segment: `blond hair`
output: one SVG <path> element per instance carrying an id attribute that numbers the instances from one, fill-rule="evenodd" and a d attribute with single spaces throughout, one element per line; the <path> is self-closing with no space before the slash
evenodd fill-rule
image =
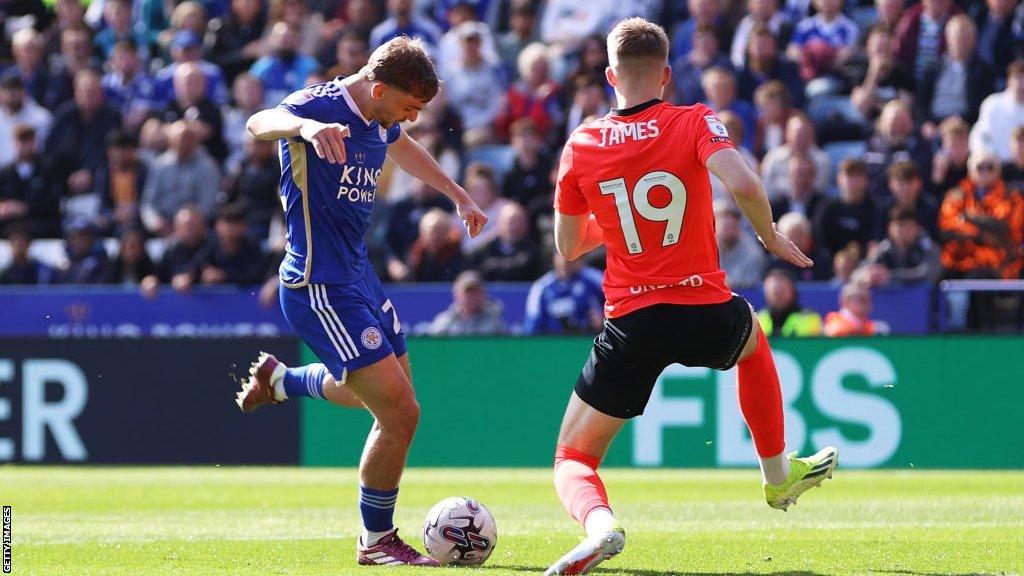
<path id="1" fill-rule="evenodd" d="M 631 70 L 637 67 L 651 67 L 656 66 L 660 68 L 668 64 L 669 42 L 667 35 L 661 26 L 638 17 L 624 19 L 612 29 L 607 39 L 608 54 L 610 63 L 617 68 L 624 66 Z"/>

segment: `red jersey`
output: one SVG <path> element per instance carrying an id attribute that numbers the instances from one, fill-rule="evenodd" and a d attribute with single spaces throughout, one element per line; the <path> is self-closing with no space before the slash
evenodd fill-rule
<path id="1" fill-rule="evenodd" d="M 653 304 L 715 304 L 731 299 L 731 291 L 719 266 L 709 174 L 704 162 L 716 151 L 733 147 L 724 125 L 706 105 L 676 106 L 657 100 L 625 110 L 614 110 L 605 117 L 577 128 L 567 141 L 561 157 L 554 206 L 563 215 L 593 214 L 602 231 L 607 251 L 607 268 L 603 282 L 606 317 L 617 317 Z"/>

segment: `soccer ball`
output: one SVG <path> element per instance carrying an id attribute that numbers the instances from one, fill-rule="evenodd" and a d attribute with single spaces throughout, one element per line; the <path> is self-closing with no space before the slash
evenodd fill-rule
<path id="1" fill-rule="evenodd" d="M 497 544 L 497 533 L 495 520 L 487 508 L 473 498 L 459 497 L 449 497 L 437 503 L 427 514 L 423 529 L 423 542 L 428 555 L 443 564 L 468 565 L 481 565 L 490 555 Z"/>

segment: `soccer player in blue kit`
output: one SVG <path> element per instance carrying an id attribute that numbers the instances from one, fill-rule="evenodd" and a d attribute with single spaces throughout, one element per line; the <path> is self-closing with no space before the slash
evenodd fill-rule
<path id="1" fill-rule="evenodd" d="M 258 139 L 279 141 L 282 170 L 280 186 L 287 227 L 287 252 L 280 269 L 282 311 L 290 324 L 323 363 L 289 368 L 267 353 L 260 354 L 236 399 L 244 412 L 294 397 L 313 396 L 346 406 L 365 406 L 375 418 L 360 461 L 360 509 L 364 528 L 357 542 L 357 562 L 366 565 L 438 565 L 399 539 L 393 520 L 399 482 L 419 417 L 404 335 L 399 318 L 368 261 L 364 237 L 373 206 L 378 179 L 386 156 L 413 176 L 449 196 L 472 237 L 478 235 L 487 218 L 462 187 L 450 179 L 424 149 L 400 129 L 399 122 L 412 121 L 439 90 L 438 76 L 421 42 L 400 36 L 375 49 L 361 72 L 294 92 L 276 107 L 251 116 L 246 128 Z"/>

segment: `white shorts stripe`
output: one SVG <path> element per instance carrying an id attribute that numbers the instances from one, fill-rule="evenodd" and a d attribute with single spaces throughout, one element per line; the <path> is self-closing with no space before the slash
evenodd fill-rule
<path id="1" fill-rule="evenodd" d="M 336 312 L 330 304 L 326 292 L 326 286 L 322 285 L 317 285 L 321 291 L 321 297 L 326 309 L 329 318 L 333 317 L 336 327 L 340 329 L 340 331 L 344 338 L 344 341 L 348 343 L 349 349 L 353 350 L 353 358 L 358 357 L 360 353 L 359 349 L 356 345 L 338 316 Z"/>
<path id="2" fill-rule="evenodd" d="M 307 286 L 310 296 L 310 304 L 312 309 L 317 315 L 330 341 L 343 361 L 348 361 L 351 357 L 346 347 L 341 344 L 340 338 L 332 329 L 328 322 L 326 314 L 320 310 L 317 294 L 312 283 Z"/>

